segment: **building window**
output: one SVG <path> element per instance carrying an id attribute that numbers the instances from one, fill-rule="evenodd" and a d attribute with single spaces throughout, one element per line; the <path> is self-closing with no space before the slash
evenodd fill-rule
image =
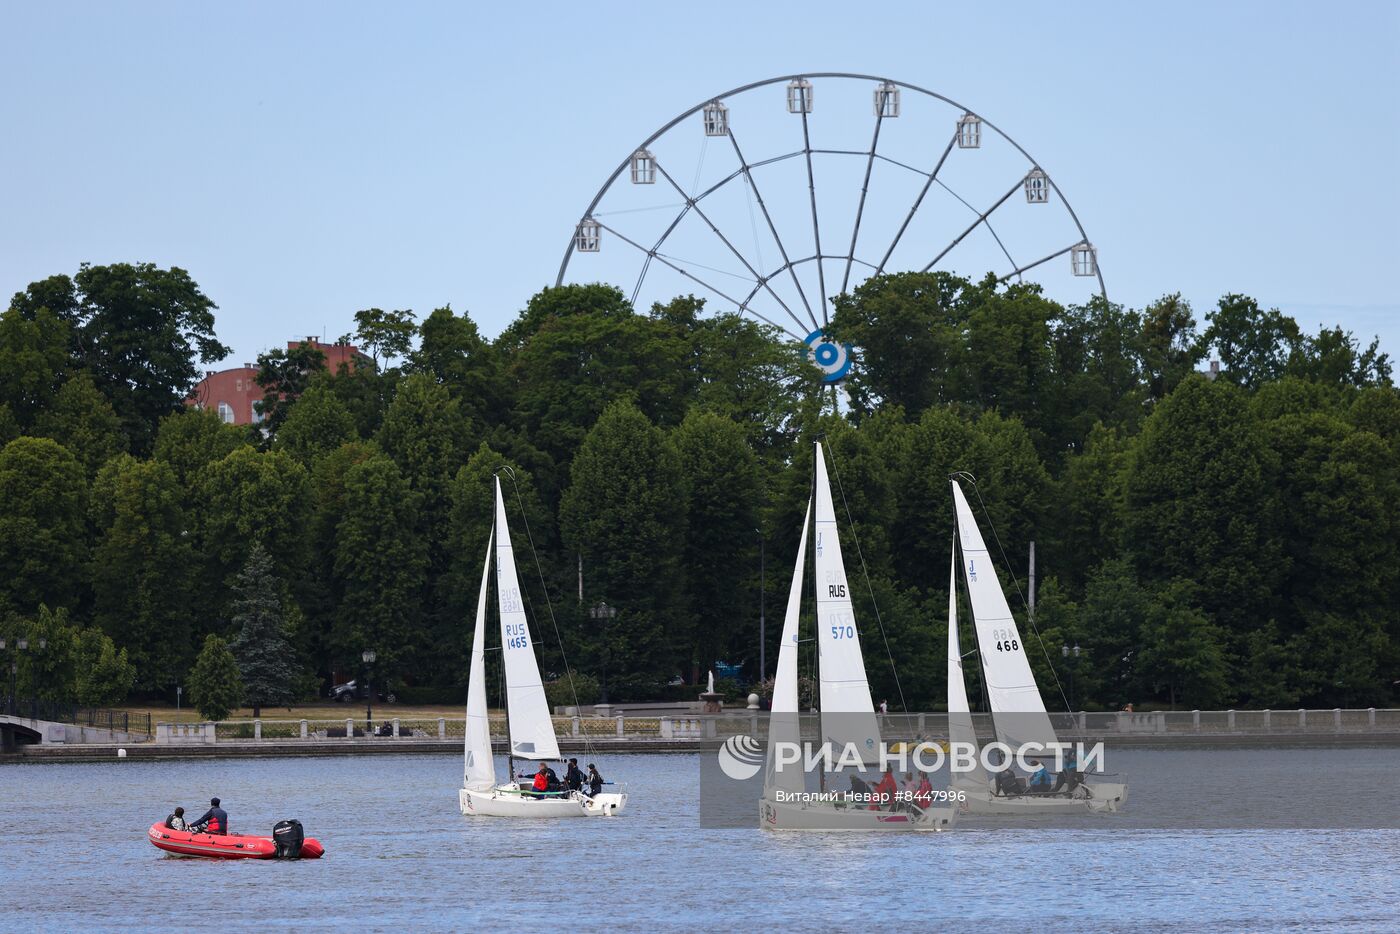
<path id="1" fill-rule="evenodd" d="M 226 402 L 221 401 L 218 405 L 218 414 L 222 422 L 229 424 L 233 424 L 235 420 L 235 416 L 233 408 Z"/>

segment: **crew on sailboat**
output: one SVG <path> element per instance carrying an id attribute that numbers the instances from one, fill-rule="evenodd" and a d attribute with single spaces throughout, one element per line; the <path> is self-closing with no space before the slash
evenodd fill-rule
<path id="1" fill-rule="evenodd" d="M 570 758 L 568 761 L 568 767 L 565 774 L 564 781 L 565 787 L 570 791 L 581 791 L 584 781 L 584 776 L 580 769 L 576 758 Z"/>
<path id="2" fill-rule="evenodd" d="M 599 794 L 605 782 L 603 778 L 594 765 L 590 763 L 588 768 L 589 770 L 587 778 L 589 789 L 588 793 L 590 797 L 595 796 Z"/>

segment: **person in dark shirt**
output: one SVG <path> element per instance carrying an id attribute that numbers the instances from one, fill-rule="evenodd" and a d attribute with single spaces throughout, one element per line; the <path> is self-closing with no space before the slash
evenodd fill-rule
<path id="1" fill-rule="evenodd" d="M 225 834 L 229 833 L 227 813 L 220 806 L 220 799 L 214 796 L 211 800 L 211 807 L 204 815 L 193 823 L 189 828 L 192 832 L 196 832 L 216 834 Z"/>
<path id="2" fill-rule="evenodd" d="M 167 828 L 180 831 L 186 830 L 186 823 L 184 819 L 184 811 L 183 807 L 176 807 L 173 813 L 166 818 L 165 825 Z"/>
<path id="3" fill-rule="evenodd" d="M 596 768 L 594 764 L 590 764 L 588 768 L 587 782 L 589 786 L 589 796 L 595 796 L 601 792 L 604 782 L 603 778 Z"/>
<path id="4" fill-rule="evenodd" d="M 568 760 L 568 767 L 566 771 L 564 780 L 566 788 L 570 791 L 581 791 L 584 783 L 584 775 L 578 766 L 576 757 Z"/>

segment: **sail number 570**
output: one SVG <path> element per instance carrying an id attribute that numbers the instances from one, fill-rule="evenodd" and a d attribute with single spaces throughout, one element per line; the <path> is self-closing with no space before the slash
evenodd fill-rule
<path id="1" fill-rule="evenodd" d="M 837 640 L 844 639 L 852 639 L 856 638 L 856 631 L 854 625 L 831 625 L 832 638 Z"/>

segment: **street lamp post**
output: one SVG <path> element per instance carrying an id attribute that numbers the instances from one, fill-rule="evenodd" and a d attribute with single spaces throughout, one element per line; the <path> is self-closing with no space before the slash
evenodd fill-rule
<path id="1" fill-rule="evenodd" d="M 362 660 L 365 666 L 366 705 L 366 737 L 373 736 L 372 717 L 372 706 L 373 694 L 372 683 L 370 679 L 370 667 L 377 659 L 376 653 L 372 650 L 365 650 L 362 654 Z"/>
<path id="2" fill-rule="evenodd" d="M 765 608 L 766 582 L 765 543 L 761 528 L 754 531 L 759 535 L 760 553 L 760 662 L 759 682 L 762 683 L 766 678 L 766 631 Z"/>
<path id="3" fill-rule="evenodd" d="M 602 676 L 600 686 L 600 703 L 608 704 L 607 679 L 607 665 L 611 651 L 606 638 L 606 621 L 614 618 L 616 614 L 616 608 L 609 605 L 604 601 L 590 608 L 589 613 L 591 618 L 600 622 L 604 633 L 603 640 L 604 649 L 602 667 Z"/>
<path id="4" fill-rule="evenodd" d="M 17 675 L 19 654 L 29 650 L 29 641 L 22 637 L 16 640 L 12 653 L 12 659 L 9 666 L 10 678 L 10 687 L 6 703 L 6 712 L 11 715 L 16 714 L 17 698 Z M 47 646 L 47 638 L 39 638 L 37 642 L 36 651 L 43 651 Z M 7 647 L 7 641 L 0 637 L 0 651 L 4 651 Z"/>
<path id="5" fill-rule="evenodd" d="M 1073 658 L 1074 662 L 1067 665 L 1069 670 L 1070 692 L 1070 705 L 1072 712 L 1074 705 L 1074 675 L 1081 652 L 1080 646 L 1076 644 L 1071 647 L 1067 644 L 1062 644 L 1062 658 L 1067 659 Z"/>

